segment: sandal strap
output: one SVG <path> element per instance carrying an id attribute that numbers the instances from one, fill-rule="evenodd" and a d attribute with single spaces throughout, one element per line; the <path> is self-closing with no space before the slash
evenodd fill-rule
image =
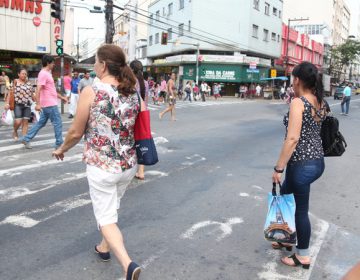
<path id="1" fill-rule="evenodd" d="M 296 266 L 303 265 L 296 256 L 295 254 L 292 255 L 288 257 L 291 258 L 294 262 L 294 263 Z"/>

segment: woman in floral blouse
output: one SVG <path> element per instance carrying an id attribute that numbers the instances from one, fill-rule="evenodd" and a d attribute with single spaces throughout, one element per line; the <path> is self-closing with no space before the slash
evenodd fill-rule
<path id="1" fill-rule="evenodd" d="M 94 248 L 101 260 L 106 261 L 110 260 L 110 250 L 112 251 L 125 271 L 126 279 L 137 280 L 140 273 L 140 268 L 136 263 L 132 262 L 125 248 L 122 235 L 117 225 L 118 217 L 117 210 L 120 206 L 120 200 L 137 170 L 137 161 L 134 136 L 134 126 L 136 118 L 140 110 L 140 102 L 142 102 L 141 108 L 145 108 L 145 104 L 138 96 L 135 89 L 136 79 L 130 67 L 126 65 L 125 55 L 119 46 L 105 44 L 98 49 L 94 67 L 96 74 L 100 81 L 83 89 L 79 99 L 77 111 L 75 119 L 67 134 L 64 144 L 52 154 L 58 159 L 63 160 L 65 152 L 78 143 L 85 134 L 84 160 L 87 165 L 87 176 L 89 184 L 90 195 L 96 220 L 103 237 L 102 242 Z"/>
<path id="2" fill-rule="evenodd" d="M 26 135 L 28 130 L 28 122 L 31 116 L 31 106 L 34 93 L 34 89 L 32 85 L 27 78 L 27 69 L 21 68 L 18 72 L 19 79 L 14 81 L 13 88 L 14 86 L 14 95 L 15 105 L 14 112 L 15 118 L 13 136 L 14 140 L 18 140 L 18 128 L 22 125 L 22 136 Z M 8 94 L 5 109 L 9 109 L 9 96 Z"/>

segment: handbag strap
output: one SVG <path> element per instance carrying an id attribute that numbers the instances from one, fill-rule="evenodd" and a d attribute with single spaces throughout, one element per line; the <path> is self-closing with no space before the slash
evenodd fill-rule
<path id="1" fill-rule="evenodd" d="M 273 196 L 277 196 L 276 187 L 277 184 L 275 182 L 273 182 L 272 193 Z M 278 184 L 279 186 L 279 190 L 280 192 L 282 185 L 281 187 L 281 183 Z"/>
<path id="2" fill-rule="evenodd" d="M 139 91 L 136 91 L 138 99 L 139 105 L 139 110 L 141 113 L 141 98 L 138 92 Z"/>

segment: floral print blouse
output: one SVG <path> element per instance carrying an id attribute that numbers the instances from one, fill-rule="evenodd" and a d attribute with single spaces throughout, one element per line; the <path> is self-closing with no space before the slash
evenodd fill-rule
<path id="1" fill-rule="evenodd" d="M 14 96 L 15 104 L 18 105 L 23 105 L 27 107 L 30 107 L 32 103 L 32 97 L 34 93 L 34 89 L 31 83 L 27 82 L 23 84 L 19 84 L 19 82 L 18 81 L 16 85 L 14 88 Z"/>
<path id="2" fill-rule="evenodd" d="M 135 92 L 127 97 L 118 92 L 116 87 L 102 82 L 97 82 L 92 86 L 96 94 L 94 101 L 91 106 L 90 110 L 90 114 L 85 133 L 84 161 L 88 164 L 96 166 L 110 173 L 120 173 L 137 165 L 137 159 L 135 147 L 134 132 L 134 127 L 135 121 L 140 109 L 138 96 Z"/>

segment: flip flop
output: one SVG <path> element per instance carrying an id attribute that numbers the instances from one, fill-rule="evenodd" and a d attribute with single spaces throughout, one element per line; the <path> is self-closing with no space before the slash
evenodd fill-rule
<path id="1" fill-rule="evenodd" d="M 135 175 L 135 178 L 139 180 L 144 180 L 146 178 L 142 177 L 141 177 L 137 175 Z"/>
<path id="2" fill-rule="evenodd" d="M 293 267 L 302 266 L 303 269 L 309 269 L 310 267 L 310 263 L 308 264 L 301 263 L 299 259 L 297 258 L 295 254 L 292 255 L 281 259 L 281 262 L 286 265 L 289 266 Z M 286 259 L 292 259 L 294 263 L 295 264 L 290 264 L 284 261 L 284 259 L 288 258 Z"/>

